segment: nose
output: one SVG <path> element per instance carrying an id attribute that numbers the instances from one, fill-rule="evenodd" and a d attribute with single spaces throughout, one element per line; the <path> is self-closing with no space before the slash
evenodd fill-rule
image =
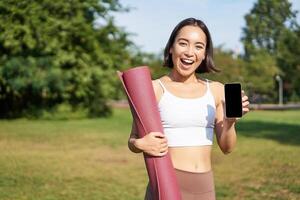
<path id="1" fill-rule="evenodd" d="M 194 52 L 194 51 L 193 47 L 189 46 L 186 48 L 185 54 L 186 56 L 191 57 L 193 56 Z"/>

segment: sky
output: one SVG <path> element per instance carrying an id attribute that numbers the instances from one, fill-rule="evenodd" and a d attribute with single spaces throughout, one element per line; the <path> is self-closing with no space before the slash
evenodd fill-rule
<path id="1" fill-rule="evenodd" d="M 189 17 L 192 17 L 200 19 L 206 24 L 210 31 L 214 46 L 222 46 L 224 49 L 231 50 L 238 54 L 243 53 L 243 47 L 240 41 L 242 34 L 242 28 L 245 27 L 245 23 L 244 16 L 249 13 L 256 0 L 120 0 L 120 3 L 124 6 L 132 7 L 130 11 L 126 13 L 115 13 L 114 15 L 116 24 L 132 34 L 130 38 L 142 51 L 159 54 L 162 51 L 174 27 L 182 20 Z M 300 0 L 290 0 L 293 10 L 300 10 Z M 297 21 L 300 22 L 300 12 L 297 16 Z"/>

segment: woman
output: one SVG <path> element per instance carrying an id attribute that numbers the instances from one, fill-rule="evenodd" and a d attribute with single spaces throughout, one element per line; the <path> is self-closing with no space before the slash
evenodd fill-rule
<path id="1" fill-rule="evenodd" d="M 217 143 L 224 154 L 230 153 L 233 149 L 236 143 L 236 133 L 235 128 L 236 118 L 226 118 L 224 114 L 224 85 L 218 82 L 209 81 L 197 76 L 196 73 L 213 72 L 219 71 L 214 65 L 212 58 L 213 54 L 213 48 L 210 34 L 207 27 L 202 21 L 193 18 L 189 18 L 180 22 L 174 29 L 169 39 L 164 52 L 164 66 L 171 68 L 170 73 L 156 80 L 153 80 L 153 86 L 159 109 L 164 130 L 164 134 L 157 132 L 151 132 L 142 138 L 137 138 L 137 130 L 133 122 L 131 134 L 128 143 L 129 149 L 136 153 L 143 152 L 155 156 L 163 156 L 169 152 L 173 164 L 183 200 L 197 199 L 198 200 L 211 200 L 215 199 L 214 183 L 211 162 L 211 155 L 213 139 L 213 133 L 216 132 Z M 248 97 L 242 94 L 243 115 L 248 112 Z M 153 199 L 151 196 L 151 191 L 148 185 L 145 199 Z"/>

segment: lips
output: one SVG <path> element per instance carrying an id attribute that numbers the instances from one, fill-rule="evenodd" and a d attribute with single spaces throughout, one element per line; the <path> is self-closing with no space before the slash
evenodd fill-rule
<path id="1" fill-rule="evenodd" d="M 185 70 L 189 70 L 194 62 L 193 60 L 189 59 L 181 58 L 180 60 L 180 64 L 181 68 Z"/>
<path id="2" fill-rule="evenodd" d="M 185 65 L 190 65 L 194 63 L 194 61 L 190 59 L 181 58 L 180 61 Z"/>

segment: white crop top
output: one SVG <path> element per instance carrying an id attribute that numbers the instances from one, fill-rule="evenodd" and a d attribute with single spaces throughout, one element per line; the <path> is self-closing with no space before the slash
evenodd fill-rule
<path id="1" fill-rule="evenodd" d="M 216 108 L 215 107 L 215 101 L 213 96 L 210 90 L 208 79 L 206 83 L 207 88 L 205 93 L 202 97 L 194 98 L 184 98 L 176 96 L 168 91 L 158 78 L 159 83 L 163 89 L 163 93 L 158 105 L 164 131 L 167 138 L 169 147 L 199 146 L 212 145 L 213 141 L 213 133 L 215 117 Z"/>

